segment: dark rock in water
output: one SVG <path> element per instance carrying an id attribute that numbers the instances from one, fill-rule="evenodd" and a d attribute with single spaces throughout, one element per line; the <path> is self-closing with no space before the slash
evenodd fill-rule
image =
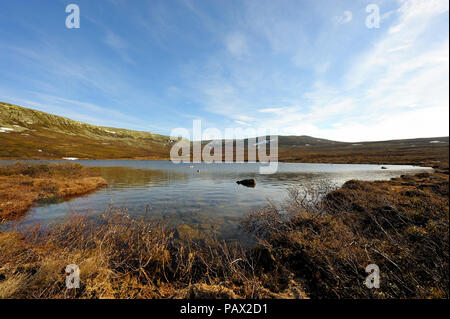
<path id="1" fill-rule="evenodd" d="M 381 169 L 389 169 L 387 167 L 383 166 L 382 165 Z"/>
<path id="2" fill-rule="evenodd" d="M 245 180 L 238 181 L 235 183 L 248 187 L 255 187 L 256 183 L 255 179 L 243 179 Z"/>

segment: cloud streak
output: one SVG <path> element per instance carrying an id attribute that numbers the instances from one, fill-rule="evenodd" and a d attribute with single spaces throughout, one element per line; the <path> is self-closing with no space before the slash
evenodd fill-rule
<path id="1" fill-rule="evenodd" d="M 217 68 L 204 68 L 196 78 L 198 92 L 206 111 L 219 114 L 238 121 L 247 118 L 247 124 L 277 128 L 283 134 L 305 134 L 345 141 L 371 140 L 448 135 L 448 57 L 449 53 L 448 36 L 434 36 L 431 31 L 445 23 L 444 13 L 449 11 L 445 1 L 413 1 L 400 1 L 400 6 L 384 17 L 383 24 L 378 36 L 368 43 L 365 49 L 354 52 L 347 50 L 350 55 L 347 69 L 337 71 L 340 61 L 324 62 L 319 53 L 317 57 L 307 54 L 312 38 L 300 36 L 297 43 L 285 39 L 287 30 L 293 32 L 302 27 L 291 25 L 292 21 L 285 19 L 283 28 L 262 29 L 256 35 L 253 30 L 264 20 L 271 27 L 266 15 L 260 16 L 261 10 L 247 12 L 246 27 L 241 29 L 240 39 L 250 39 L 260 47 L 268 44 L 273 59 L 285 56 L 286 68 L 301 67 L 310 73 L 303 85 L 301 77 L 291 77 L 292 72 L 282 73 L 283 69 L 272 68 L 268 64 L 261 70 L 261 65 L 236 61 L 227 61 Z M 351 22 L 354 17 L 346 11 L 335 23 L 344 24 Z M 233 56 L 241 56 L 242 50 L 235 49 Z M 322 74 L 334 72 L 332 80 Z M 321 39 L 324 35 L 319 34 L 315 39 Z M 244 84 L 251 83 L 251 90 Z M 366 34 L 374 30 L 365 29 Z"/>
<path id="2" fill-rule="evenodd" d="M 379 29 L 369 29 L 365 26 L 366 14 L 364 2 L 331 3 L 327 1 L 259 0 L 215 2 L 183 0 L 177 3 L 162 1 L 141 2 L 131 6 L 125 1 L 111 0 L 106 8 L 91 1 L 80 1 L 86 17 L 81 29 L 73 32 L 55 27 L 50 9 L 47 18 L 38 25 L 31 14 L 22 20 L 16 17 L 25 14 L 11 3 L 7 11 L 12 18 L 0 21 L 0 42 L 1 94 L 18 100 L 29 101 L 60 113 L 73 114 L 78 119 L 89 118 L 100 123 L 117 123 L 122 119 L 128 128 L 146 127 L 167 134 L 175 127 L 191 127 L 191 119 L 202 119 L 206 126 L 222 129 L 235 126 L 272 128 L 283 134 L 313 135 L 318 137 L 348 141 L 448 135 L 448 77 L 449 73 L 448 2 L 444 0 L 384 0 L 379 2 L 381 20 Z M 42 9 L 33 3 L 29 12 Z"/>

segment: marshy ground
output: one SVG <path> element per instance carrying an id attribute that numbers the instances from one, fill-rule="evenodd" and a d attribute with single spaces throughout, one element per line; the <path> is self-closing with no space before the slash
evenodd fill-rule
<path id="1" fill-rule="evenodd" d="M 17 218 L 26 213 L 33 204 L 40 201 L 44 201 L 51 202 L 70 199 L 70 198 L 88 193 L 106 185 L 106 181 L 93 169 L 89 168 L 85 168 L 77 164 L 62 164 L 58 165 L 54 164 L 47 165 L 45 164 L 39 165 L 33 164 L 17 163 L 7 166 L 0 167 L 0 223 L 5 220 L 12 220 Z"/>
<path id="2" fill-rule="evenodd" d="M 403 176 L 387 181 L 370 182 L 350 181 L 319 200 L 313 189 L 302 193 L 292 188 L 289 199 L 280 206 L 268 205 L 261 210 L 250 212 L 241 222 L 242 230 L 255 237 L 257 243 L 254 247 L 245 248 L 206 237 L 200 240 L 185 237 L 181 240 L 175 231 L 160 221 L 131 218 L 125 212 L 112 209 L 96 220 L 80 216 L 69 217 L 65 222 L 49 226 L 19 227 L 0 233 L 0 298 L 449 298 L 449 227 L 448 168 L 434 172 Z M 39 194 L 64 195 L 70 188 L 61 181 L 39 191 L 42 181 L 48 179 L 80 181 L 95 177 L 93 172 L 80 167 L 56 166 L 28 168 L 20 166 L 3 168 L 1 181 L 12 183 L 13 176 L 21 176 L 19 180 L 27 181 L 33 200 L 41 198 Z M 81 271 L 81 288 L 68 290 L 65 285 L 67 264 L 77 264 Z M 377 263 L 381 272 L 380 289 L 368 289 L 364 283 L 366 277 L 365 266 Z M 20 202 L 30 196 L 15 196 L 15 206 L 25 209 L 31 201 Z M 101 185 L 99 181 L 88 185 Z"/>

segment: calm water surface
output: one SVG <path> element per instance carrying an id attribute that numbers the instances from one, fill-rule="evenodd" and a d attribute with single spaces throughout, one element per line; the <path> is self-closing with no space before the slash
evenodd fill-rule
<path id="1" fill-rule="evenodd" d="M 278 173 L 270 175 L 259 175 L 259 163 L 188 164 L 176 164 L 166 161 L 136 161 L 102 160 L 100 161 L 75 161 L 83 165 L 100 167 L 101 174 L 109 183 L 107 187 L 91 194 L 62 203 L 37 205 L 26 215 L 24 222 L 38 222 L 47 223 L 74 214 L 87 214 L 91 216 L 102 214 L 112 205 L 116 208 L 126 208 L 131 216 L 150 215 L 164 218 L 176 226 L 184 225 L 203 232 L 213 233 L 220 237 L 231 239 L 239 239 L 242 234 L 238 228 L 239 219 L 250 210 L 263 207 L 269 199 L 277 203 L 286 198 L 288 187 L 305 188 L 311 186 L 316 186 L 324 182 L 338 187 L 350 179 L 371 180 L 384 180 L 404 174 L 428 170 L 420 167 L 393 165 L 383 165 L 389 169 L 382 170 L 380 165 L 279 163 Z M 244 178 L 256 178 L 256 187 L 250 188 L 236 184 L 236 181 Z"/>

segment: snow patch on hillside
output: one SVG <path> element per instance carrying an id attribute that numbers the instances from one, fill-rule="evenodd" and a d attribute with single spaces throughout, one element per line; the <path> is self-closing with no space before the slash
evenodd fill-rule
<path id="1" fill-rule="evenodd" d="M 1 127 L 0 128 L 0 132 L 3 133 L 8 133 L 12 131 L 14 131 L 14 130 L 13 128 Z"/>

